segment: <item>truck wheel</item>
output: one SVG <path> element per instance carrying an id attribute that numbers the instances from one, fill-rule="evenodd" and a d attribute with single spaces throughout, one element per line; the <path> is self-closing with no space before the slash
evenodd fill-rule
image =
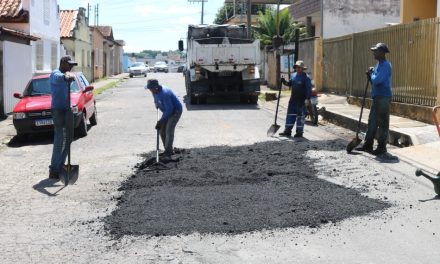
<path id="1" fill-rule="evenodd" d="M 75 130 L 75 134 L 79 136 L 77 137 L 83 137 L 87 136 L 87 127 L 86 118 L 84 113 L 82 113 L 81 120 L 79 125 Z"/>
<path id="2" fill-rule="evenodd" d="M 190 98 L 190 104 L 193 104 L 194 105 L 198 103 L 198 97 L 197 97 L 193 95 L 191 95 Z"/>
<path id="3" fill-rule="evenodd" d="M 258 102 L 258 96 L 256 95 L 251 95 L 249 98 L 250 105 L 251 104 L 257 104 Z"/>

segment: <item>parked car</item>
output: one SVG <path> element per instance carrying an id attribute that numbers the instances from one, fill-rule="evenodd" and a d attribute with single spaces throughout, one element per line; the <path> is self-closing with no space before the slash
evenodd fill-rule
<path id="1" fill-rule="evenodd" d="M 147 77 L 147 72 L 148 70 L 145 64 L 141 62 L 139 62 L 132 64 L 129 68 L 129 74 L 130 78 L 134 77 L 135 76 L 142 76 Z"/>
<path id="2" fill-rule="evenodd" d="M 163 72 L 168 73 L 169 71 L 168 65 L 164 62 L 163 61 L 159 61 L 155 63 L 154 68 L 154 72 Z"/>
<path id="3" fill-rule="evenodd" d="M 178 72 L 182 73 L 184 69 L 185 65 L 179 65 L 177 69 L 177 73 Z"/>
<path id="4" fill-rule="evenodd" d="M 22 138 L 28 135 L 43 132 L 53 131 L 53 122 L 51 112 L 51 101 L 50 74 L 46 74 L 34 77 L 30 80 L 22 94 L 18 93 L 14 93 L 14 97 L 20 99 L 13 109 L 13 123 L 17 132 L 17 136 Z M 71 84 L 70 91 L 71 103 L 74 116 L 74 120 L 75 136 L 83 137 L 87 135 L 87 120 L 92 126 L 97 125 L 97 112 L 95 99 L 93 93 L 94 87 L 90 85 L 85 76 L 80 72 L 74 72 L 75 80 Z"/>

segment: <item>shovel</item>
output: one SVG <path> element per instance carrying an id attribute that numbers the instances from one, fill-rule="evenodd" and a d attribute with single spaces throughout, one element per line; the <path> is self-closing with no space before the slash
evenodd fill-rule
<path id="1" fill-rule="evenodd" d="M 281 91 L 281 87 L 279 87 L 279 89 L 277 101 L 276 111 L 275 115 L 275 119 L 274 124 L 272 124 L 270 128 L 269 128 L 267 132 L 267 136 L 269 137 L 273 136 L 279 129 L 280 127 L 281 126 L 277 124 L 277 118 L 279 106 Z"/>
<path id="2" fill-rule="evenodd" d="M 67 118 L 66 123 L 66 137 L 67 153 L 68 161 L 67 165 L 62 166 L 60 173 L 60 180 L 65 186 L 69 185 L 73 185 L 77 180 L 79 176 L 79 165 L 71 165 L 71 145 L 73 138 L 73 121 L 74 121 L 70 98 L 70 82 L 68 82 L 68 93 L 69 105 Z"/>
<path id="3" fill-rule="evenodd" d="M 361 109 L 359 118 L 358 125 L 356 133 L 356 137 L 352 139 L 352 141 L 347 145 L 346 149 L 347 153 L 351 153 L 352 150 L 362 142 L 362 141 L 359 137 L 361 122 L 363 111 L 364 106 L 365 104 L 368 87 L 370 82 L 368 78 L 367 77 L 367 81 L 363 97 Z"/>

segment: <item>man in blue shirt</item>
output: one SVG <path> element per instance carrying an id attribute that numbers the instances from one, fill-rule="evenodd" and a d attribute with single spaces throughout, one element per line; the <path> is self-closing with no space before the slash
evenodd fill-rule
<path id="1" fill-rule="evenodd" d="M 308 76 L 304 71 L 306 68 L 303 61 L 298 60 L 294 67 L 296 71 L 291 75 L 291 79 L 287 83 L 284 78 L 281 79 L 282 83 L 292 87 L 291 96 L 289 101 L 287 114 L 285 128 L 284 132 L 278 134 L 281 136 L 290 137 L 293 127 L 296 122 L 296 132 L 294 137 L 302 137 L 304 129 L 304 120 L 305 104 L 307 99 L 310 104 L 311 89 L 312 90 L 311 80 Z"/>
<path id="2" fill-rule="evenodd" d="M 392 73 L 392 66 L 386 59 L 385 54 L 390 52 L 385 43 L 377 43 L 372 49 L 374 57 L 378 62 L 375 67 L 371 67 L 367 72 L 367 76 L 372 84 L 372 90 L 371 95 L 373 100 L 369 115 L 367 132 L 363 146 L 357 149 L 359 150 L 371 153 L 377 155 L 383 154 L 387 152 L 386 146 L 388 138 L 389 126 L 390 107 L 392 95 L 391 87 Z M 377 149 L 373 151 L 373 143 L 377 130 L 378 136 L 377 140 L 378 144 Z"/>
<path id="3" fill-rule="evenodd" d="M 181 103 L 177 97 L 170 88 L 163 86 L 159 84 L 158 80 L 154 79 L 149 79 L 147 84 L 144 88 L 149 90 L 153 94 L 155 106 L 163 113 L 161 118 L 158 121 L 155 127 L 155 129 L 159 130 L 160 136 L 165 149 L 161 160 L 166 162 L 171 160 L 171 156 L 173 153 L 173 145 L 175 129 L 178 122 L 182 114 L 183 108 Z"/>
<path id="4" fill-rule="evenodd" d="M 51 107 L 52 117 L 54 125 L 54 139 L 52 156 L 49 168 L 49 178 L 55 179 L 59 179 L 59 174 L 67 156 L 67 138 L 66 123 L 69 107 L 70 109 L 69 100 L 70 92 L 68 88 L 68 82 L 74 81 L 74 75 L 69 72 L 78 64 L 68 55 L 65 56 L 61 57 L 59 69 L 55 69 L 50 76 L 50 81 L 52 101 Z"/>

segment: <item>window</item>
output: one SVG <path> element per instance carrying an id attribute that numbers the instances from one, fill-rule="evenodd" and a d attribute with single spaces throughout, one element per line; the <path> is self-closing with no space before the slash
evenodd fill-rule
<path id="1" fill-rule="evenodd" d="M 36 60 L 36 70 L 38 71 L 42 71 L 44 66 L 44 42 L 41 40 L 39 40 L 35 42 Z"/>
<path id="2" fill-rule="evenodd" d="M 57 42 L 52 42 L 51 45 L 51 69 L 56 69 L 58 65 L 57 66 L 58 60 L 57 61 L 58 56 L 58 47 Z"/>
<path id="3" fill-rule="evenodd" d="M 84 67 L 86 65 L 85 62 L 85 52 L 83 49 L 81 52 L 81 67 Z"/>
<path id="4" fill-rule="evenodd" d="M 88 52 L 87 50 L 87 66 L 90 67 L 91 56 L 89 55 L 91 55 L 89 50 Z"/>
<path id="5" fill-rule="evenodd" d="M 50 23 L 50 0 L 44 0 L 43 5 L 43 13 L 44 23 L 45 25 L 49 25 Z"/>

